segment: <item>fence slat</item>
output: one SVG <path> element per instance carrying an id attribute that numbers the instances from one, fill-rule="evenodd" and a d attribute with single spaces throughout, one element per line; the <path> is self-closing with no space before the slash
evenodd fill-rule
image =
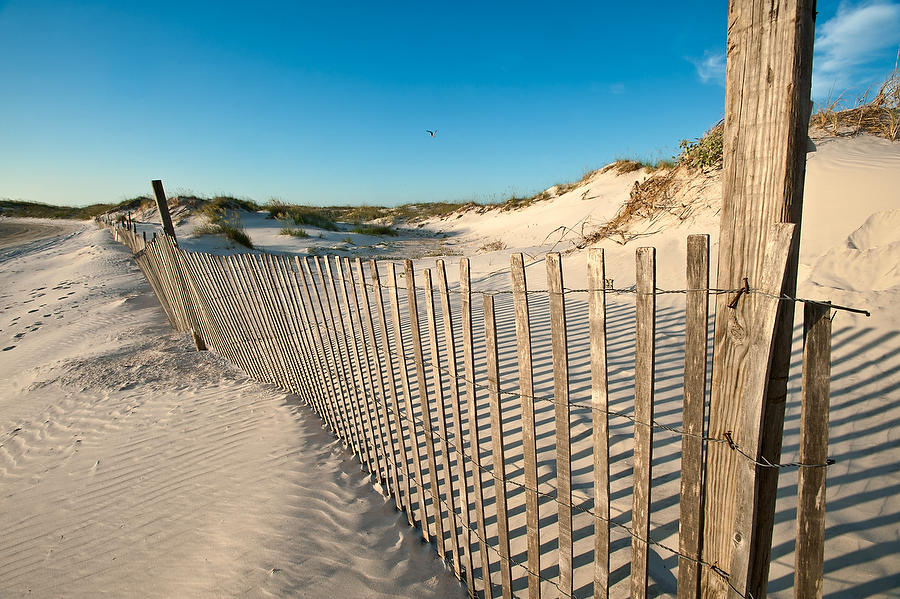
<path id="1" fill-rule="evenodd" d="M 415 365 L 422 424 L 429 470 L 429 480 L 435 526 L 435 537 L 439 555 L 444 558 L 444 544 L 443 521 L 441 511 L 440 490 L 436 464 L 434 445 L 434 437 L 430 411 L 429 400 L 421 338 L 421 334 L 415 283 L 415 277 L 412 260 L 405 260 L 405 281 L 407 292 L 410 326 L 413 348 L 413 356 Z M 419 496 L 424 500 L 424 493 Z M 423 525 L 427 526 L 427 520 Z"/>
<path id="2" fill-rule="evenodd" d="M 525 486 L 529 599 L 540 599 L 541 590 L 540 525 L 537 468 L 532 354 L 529 310 L 523 254 L 518 253 L 510 256 L 510 273 L 512 282 L 516 329 L 518 371 L 521 400 L 522 434 Z"/>
<path id="3" fill-rule="evenodd" d="M 650 424 L 653 420 L 655 353 L 655 248 L 638 248 L 636 255 L 636 300 L 635 392 L 634 468 L 633 473 L 634 490 L 633 495 L 632 523 L 631 599 L 641 599 L 647 596 L 648 578 L 648 546 L 645 540 L 649 535 L 653 428 Z"/>
<path id="4" fill-rule="evenodd" d="M 370 366 L 374 365 L 374 369 L 377 382 L 376 390 L 381 402 L 383 423 L 379 425 L 382 431 L 383 443 L 385 450 L 386 471 L 385 476 L 389 484 L 388 491 L 393 493 L 397 509 L 402 509 L 402 504 L 399 483 L 401 476 L 397 471 L 397 462 L 394 435 L 390 423 L 388 403 L 388 395 L 384 388 L 385 382 L 378 348 L 377 335 L 372 314 L 370 301 L 362 261 L 358 256 L 355 260 L 359 282 L 359 292 L 363 298 L 361 304 L 366 307 L 364 313 L 368 330 L 368 344 L 363 343 Z"/>
<path id="5" fill-rule="evenodd" d="M 474 595 L 475 591 L 473 565 L 471 551 L 471 523 L 466 462 L 464 458 L 464 438 L 461 410 L 461 403 L 454 326 L 444 260 L 436 260 L 436 273 L 441 300 L 445 343 L 449 375 L 450 396 L 454 431 L 455 461 L 460 498 L 462 560 L 462 567 L 465 573 L 467 589 L 470 595 Z"/>
<path id="6" fill-rule="evenodd" d="M 404 397 L 407 425 L 409 433 L 411 456 L 414 470 L 418 513 L 423 536 L 426 541 L 430 541 L 430 536 L 425 503 L 425 486 L 422 471 L 420 445 L 412 401 L 411 381 L 407 364 L 399 300 L 398 288 L 395 263 L 388 262 L 388 272 L 389 290 L 394 328 L 395 349 L 396 357 L 400 370 L 400 381 Z"/>
<path id="7" fill-rule="evenodd" d="M 255 296 L 245 278 L 242 274 L 244 269 L 241 265 L 237 256 L 223 256 L 224 263 L 228 266 L 228 273 L 234 284 L 238 296 L 242 298 L 242 302 L 246 307 L 245 315 L 247 319 L 246 323 L 255 347 L 256 354 L 252 357 L 263 366 L 265 375 L 264 382 L 275 383 L 275 369 L 276 359 L 269 349 L 268 339 L 264 337 L 264 328 L 260 325 L 259 314 L 259 308 Z"/>
<path id="8" fill-rule="evenodd" d="M 359 385 L 359 394 L 362 401 L 360 408 L 365 408 L 364 423 L 368 440 L 373 452 L 370 470 L 377 481 L 382 481 L 381 471 L 384 463 L 384 452 L 380 421 L 377 412 L 377 400 L 374 395 L 374 385 L 369 366 L 367 350 L 365 346 L 365 334 L 351 266 L 349 258 L 336 258 L 337 277 L 341 282 L 342 295 L 346 310 L 347 327 L 353 348 L 352 357 L 352 369 L 356 372 Z M 353 315 L 357 317 L 355 322 Z M 385 468 L 385 479 L 387 473 Z"/>
<path id="9" fill-rule="evenodd" d="M 703 527 L 703 442 L 707 369 L 707 360 L 709 288 L 709 235 L 692 235 L 688 237 L 686 276 L 687 285 L 685 327 L 685 359 L 683 405 L 683 430 L 687 433 L 682 436 L 681 480 L 679 534 L 678 599 L 693 599 L 699 596 L 701 572 L 698 561 L 701 556 L 701 534 Z"/>
<path id="10" fill-rule="evenodd" d="M 828 434 L 831 364 L 831 332 L 830 305 L 806 303 L 804 307 L 804 338 L 802 384 L 801 431 L 799 458 L 801 463 L 812 464 L 825 464 L 828 458 Z M 795 552 L 795 567 L 794 596 L 798 599 L 820 599 L 823 595 L 825 524 L 825 486 L 827 469 L 823 467 L 810 467 L 799 469 L 798 492 L 797 541 Z"/>
<path id="11" fill-rule="evenodd" d="M 492 460 L 498 533 L 498 549 L 500 556 L 500 565 L 502 592 L 503 599 L 512 599 L 512 577 L 510 559 L 510 552 L 508 510 L 506 488 L 505 457 L 503 437 L 502 412 L 500 396 L 497 339 L 493 295 L 483 294 L 483 307 L 486 349 L 486 365 L 489 393 L 491 434 L 492 444 Z"/>
<path id="12" fill-rule="evenodd" d="M 360 430 L 355 393 L 352 377 L 348 375 L 345 350 L 346 340 L 341 320 L 335 316 L 337 298 L 332 302 L 332 292 L 334 288 L 334 281 L 331 268 L 331 261 L 326 257 L 316 257 L 313 259 L 322 287 L 323 306 L 325 319 L 325 327 L 331 339 L 334 363 L 342 395 L 343 417 L 346 419 L 352 450 L 364 466 L 366 462 L 364 442 L 364 437 Z"/>
<path id="13" fill-rule="evenodd" d="M 331 374 L 325 365 L 324 354 L 324 346 L 322 342 L 319 329 L 315 325 L 311 311 L 312 301 L 310 297 L 305 272 L 299 257 L 293 257 L 291 274 L 289 278 L 301 319 L 304 324 L 302 335 L 309 350 L 309 359 L 311 363 L 311 369 L 317 376 L 318 384 L 316 394 L 320 411 L 335 436 L 340 437 L 342 430 L 336 419 L 333 409 L 334 400 L 333 395 L 333 385 L 330 380 Z"/>
<path id="14" fill-rule="evenodd" d="M 296 297 L 293 292 L 291 283 L 292 273 L 289 268 L 289 263 L 284 255 L 272 256 L 271 262 L 275 275 L 279 282 L 278 286 L 286 312 L 286 318 L 290 321 L 291 345 L 297 359 L 301 378 L 301 396 L 310 408 L 318 412 L 319 408 L 315 391 L 317 387 L 315 374 L 313 374 L 309 359 L 311 353 L 305 342 L 303 331 L 305 324 L 299 312 Z M 320 414 L 323 420 L 327 423 L 326 419 Z"/>
<path id="15" fill-rule="evenodd" d="M 759 455 L 764 402 L 769 382 L 768 375 L 774 348 L 776 320 L 778 315 L 779 299 L 785 278 L 790 251 L 798 228 L 795 224 L 779 223 L 772 227 L 767 240 L 762 274 L 759 283 L 753 286 L 765 293 L 757 298 L 757 312 L 749 337 L 748 359 L 746 363 L 746 378 L 741 390 L 743 399 L 741 406 L 739 427 L 736 436 L 737 445 L 747 454 L 755 458 Z M 741 458 L 737 467 L 736 485 L 737 493 L 733 523 L 732 548 L 729 575 L 732 596 L 739 594 L 745 595 L 750 591 L 754 533 L 754 522 L 758 504 L 770 500 L 758 496 L 758 471 L 755 463 Z"/>
<path id="16" fill-rule="evenodd" d="M 556 450 L 559 559 L 559 591 L 567 597 L 573 597 L 573 546 L 572 523 L 571 462 L 568 360 L 565 302 L 561 259 L 559 253 L 551 253 L 546 255 L 546 261 L 549 295 L 554 384 L 555 421 L 556 433 L 555 440 Z"/>
<path id="17" fill-rule="evenodd" d="M 438 426 L 440 433 L 443 482 L 446 500 L 446 509 L 448 521 L 449 547 L 445 552 L 450 553 L 452 565 L 457 578 L 461 578 L 458 546 L 459 546 L 449 443 L 449 432 L 446 419 L 446 405 L 443 387 L 443 379 L 441 371 L 439 343 L 436 320 L 431 269 L 425 269 L 424 274 L 425 307 L 427 318 L 427 326 L 429 337 L 430 358 L 432 363 L 432 373 L 433 389 L 438 418 Z"/>
<path id="18" fill-rule="evenodd" d="M 470 264 L 468 258 L 461 258 L 459 263 L 460 267 L 460 290 L 463 342 L 468 415 L 469 435 L 473 477 L 473 491 L 479 540 L 479 549 L 485 598 L 491 599 L 493 595 L 490 573 L 490 561 L 487 549 L 487 539 L 484 510 L 483 481 L 475 377 L 474 353 L 472 323 Z"/>
<path id="19" fill-rule="evenodd" d="M 391 408 L 394 418 L 394 430 L 398 443 L 402 470 L 397 473 L 402 482 L 403 502 L 409 523 L 414 526 L 415 520 L 413 514 L 411 493 L 409 463 L 407 453 L 407 447 L 403 431 L 403 424 L 397 389 L 397 384 L 393 367 L 393 361 L 388 329 L 388 325 L 377 264 L 375 260 L 370 260 L 370 267 L 376 300 L 379 319 L 381 323 L 382 343 L 384 353 L 387 377 L 391 400 Z M 396 294 L 396 277 L 393 277 L 393 286 Z"/>
<path id="20" fill-rule="evenodd" d="M 318 286 L 315 281 L 308 259 L 297 257 L 298 264 L 301 268 L 301 281 L 309 299 L 309 310 L 308 314 L 316 342 L 320 350 L 321 368 L 328 373 L 329 383 L 328 387 L 330 412 L 339 432 L 338 436 L 346 446 L 350 446 L 348 423 L 344 414 L 342 391 L 338 377 L 331 341 L 326 328 L 324 336 L 322 330 L 324 328 L 320 318 L 324 319 L 324 312 Z"/>
<path id="21" fill-rule="evenodd" d="M 595 599 L 604 599 L 608 598 L 610 577 L 609 566 L 610 536 L 609 518 L 610 520 L 609 409 L 607 355 L 607 323 L 605 285 L 605 258 L 603 249 L 590 249 L 588 257 L 589 322 L 591 373 L 592 438 L 594 485 L 594 560 L 593 587 Z"/>
<path id="22" fill-rule="evenodd" d="M 329 298 L 327 303 L 333 331 L 338 349 L 339 371 L 347 392 L 349 407 L 348 416 L 351 420 L 351 429 L 356 439 L 357 455 L 364 468 L 371 470 L 371 449 L 361 411 L 360 389 L 356 386 L 352 371 L 352 362 L 348 336 L 342 315 L 342 311 L 330 258 L 326 256 L 318 259 L 319 263 L 324 263 L 324 275 L 327 279 L 325 295 Z M 328 294 L 334 297 L 333 303 Z"/>

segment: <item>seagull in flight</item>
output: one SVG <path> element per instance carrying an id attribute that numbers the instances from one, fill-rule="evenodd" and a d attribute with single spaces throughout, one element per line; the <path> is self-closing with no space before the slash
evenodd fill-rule
<path id="1" fill-rule="evenodd" d="M 430 134 L 431 137 L 434 138 L 436 133 L 436 130 L 426 130 L 426 133 Z"/>

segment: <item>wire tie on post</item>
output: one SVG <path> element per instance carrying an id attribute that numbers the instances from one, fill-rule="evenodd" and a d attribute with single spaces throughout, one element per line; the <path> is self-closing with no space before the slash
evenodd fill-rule
<path id="1" fill-rule="evenodd" d="M 729 574 L 719 567 L 718 562 L 716 561 L 710 565 L 711 570 L 727 581 L 729 581 Z"/>
<path id="2" fill-rule="evenodd" d="M 744 287 L 738 290 L 737 294 L 727 306 L 732 309 L 736 309 L 739 300 L 742 295 L 751 293 L 750 292 L 748 277 L 743 279 L 744 283 Z"/>
<path id="3" fill-rule="evenodd" d="M 737 446 L 733 438 L 732 431 L 726 431 L 723 436 L 724 439 L 732 450 L 736 450 Z"/>

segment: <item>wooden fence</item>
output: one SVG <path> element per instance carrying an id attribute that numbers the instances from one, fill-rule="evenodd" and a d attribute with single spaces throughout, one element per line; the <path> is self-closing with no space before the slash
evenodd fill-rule
<path id="1" fill-rule="evenodd" d="M 730 571 L 742 557 L 738 550 L 731 564 L 709 563 L 703 551 L 705 476 L 717 463 L 707 460 L 708 446 L 726 447 L 746 466 L 750 486 L 758 469 L 793 467 L 800 469 L 796 597 L 817 597 L 822 593 L 830 338 L 829 306 L 811 302 L 806 307 L 800 464 L 773 464 L 761 459 L 746 434 L 712 437 L 706 432 L 710 293 L 728 293 L 735 305 L 752 292 L 759 304 L 747 348 L 756 354 L 743 380 L 749 419 L 764 393 L 791 228 L 774 231 L 764 277 L 745 289 L 710 290 L 708 236 L 689 237 L 683 313 L 665 312 L 667 326 L 681 319 L 684 362 L 672 379 L 681 404 L 657 414 L 657 352 L 659 347 L 655 249 L 641 248 L 636 251 L 636 286 L 627 290 L 608 289 L 602 249 L 589 251 L 587 289 L 565 288 L 560 254 L 546 255 L 546 286 L 530 290 L 522 254 L 511 256 L 508 287 L 488 292 L 473 290 L 468 258 L 459 260 L 459 278 L 450 282 L 442 259 L 430 270 L 360 259 L 253 254 L 219 255 L 182 251 L 170 235 L 139 236 L 129 219 L 112 228 L 116 239 L 129 246 L 174 328 L 191 333 L 199 349 L 210 348 L 255 378 L 297 393 L 358 458 L 377 486 L 436 549 L 473 597 L 504 597 L 711 596 L 701 581 L 712 575 L 731 598 L 752 596 Z M 753 514 L 739 513 L 732 527 L 737 540 L 753 523 Z M 667 524 L 651 527 L 651 511 L 675 512 Z M 672 503 L 652 497 L 661 485 L 675 485 Z M 606 299 L 612 292 L 634 298 L 633 309 Z M 663 444 L 653 438 L 658 432 L 677 442 Z M 628 343 L 631 362 L 617 347 Z M 667 451 L 654 461 L 654 449 Z"/>

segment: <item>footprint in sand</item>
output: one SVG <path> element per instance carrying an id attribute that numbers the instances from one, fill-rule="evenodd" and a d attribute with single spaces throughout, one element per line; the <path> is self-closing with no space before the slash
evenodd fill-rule
<path id="1" fill-rule="evenodd" d="M 36 312 L 40 309 L 33 309 L 28 311 L 29 314 L 32 313 Z"/>
<path id="2" fill-rule="evenodd" d="M 5 347 L 1 350 L 4 351 L 8 351 L 13 349 L 17 346 L 13 345 L 11 346 Z"/>

